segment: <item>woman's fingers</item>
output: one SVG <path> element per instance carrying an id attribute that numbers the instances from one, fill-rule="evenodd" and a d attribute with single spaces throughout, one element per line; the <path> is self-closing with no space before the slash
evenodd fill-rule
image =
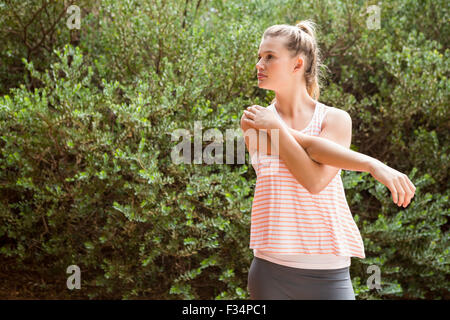
<path id="1" fill-rule="evenodd" d="M 414 196 L 415 188 L 412 183 L 408 178 L 406 175 L 402 174 L 401 175 L 394 178 L 393 182 L 395 186 L 396 192 L 396 197 L 398 200 L 396 203 L 395 198 L 393 194 L 394 203 L 395 203 L 399 206 L 407 207 L 411 201 L 412 197 Z"/>
<path id="2" fill-rule="evenodd" d="M 398 178 L 394 178 L 393 183 L 394 183 L 397 194 L 397 198 L 398 200 L 397 202 L 393 201 L 398 205 L 396 206 L 401 206 L 404 200 L 405 193 L 403 190 L 403 188 Z"/>
<path id="3" fill-rule="evenodd" d="M 254 113 L 250 112 L 246 110 L 244 110 L 244 113 L 247 118 L 254 119 L 254 115 L 255 117 Z"/>
<path id="4" fill-rule="evenodd" d="M 401 177 L 399 177 L 397 176 L 394 180 L 394 185 L 395 183 L 398 194 L 398 199 L 397 206 L 402 206 L 403 202 L 404 204 L 405 196 L 405 192 L 402 184 L 401 183 Z"/>
<path id="5" fill-rule="evenodd" d="M 394 183 L 392 183 L 387 185 L 388 188 L 391 192 L 392 198 L 394 203 L 397 203 L 398 199 L 398 194 L 395 186 Z"/>
<path id="6" fill-rule="evenodd" d="M 405 198 L 403 204 L 402 202 L 403 207 L 405 207 L 409 204 L 413 194 L 410 189 L 406 181 L 406 175 L 404 175 L 404 176 L 400 178 L 400 182 L 405 193 Z"/>
<path id="7" fill-rule="evenodd" d="M 255 113 L 257 111 L 254 109 L 257 109 L 253 106 L 251 106 L 247 108 L 247 111 L 252 112 L 250 113 Z"/>
<path id="8" fill-rule="evenodd" d="M 246 116 L 243 120 L 250 125 L 253 126 L 254 122 L 253 120 L 247 117 Z"/>
<path id="9" fill-rule="evenodd" d="M 255 124 L 254 120 L 250 118 L 246 115 L 245 116 L 243 119 L 243 121 L 251 127 L 258 130 L 255 125 Z"/>
<path id="10" fill-rule="evenodd" d="M 396 189 L 395 184 L 392 189 L 394 189 L 390 192 L 392 192 L 392 200 L 393 200 L 396 205 L 398 201 L 398 196 L 397 187 Z"/>
<path id="11" fill-rule="evenodd" d="M 412 191 L 413 195 L 414 196 L 416 189 L 416 188 L 413 183 L 412 183 L 408 177 L 406 177 L 406 179 L 411 191 Z"/>
<path id="12" fill-rule="evenodd" d="M 408 186 L 410 193 L 409 203 L 407 205 L 411 202 L 411 200 L 414 196 L 416 188 L 413 184 L 408 177 L 408 176 L 405 175 L 405 179 L 404 179 L 407 186 Z"/>

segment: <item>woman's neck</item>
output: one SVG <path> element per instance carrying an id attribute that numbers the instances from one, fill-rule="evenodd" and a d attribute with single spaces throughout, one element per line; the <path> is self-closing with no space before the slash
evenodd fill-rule
<path id="1" fill-rule="evenodd" d="M 275 105 L 278 112 L 287 119 L 295 119 L 301 117 L 310 113 L 312 109 L 313 111 L 317 101 L 316 101 L 310 97 L 305 87 L 303 85 L 301 89 L 294 90 L 288 93 L 282 93 L 276 92 L 276 100 Z"/>

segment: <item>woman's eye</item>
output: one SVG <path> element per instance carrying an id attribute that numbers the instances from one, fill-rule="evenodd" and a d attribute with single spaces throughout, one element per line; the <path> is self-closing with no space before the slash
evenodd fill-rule
<path id="1" fill-rule="evenodd" d="M 268 60 L 270 57 L 274 57 L 273 56 L 269 54 L 267 57 Z M 258 56 L 258 60 L 262 59 L 261 58 L 261 56 Z"/>

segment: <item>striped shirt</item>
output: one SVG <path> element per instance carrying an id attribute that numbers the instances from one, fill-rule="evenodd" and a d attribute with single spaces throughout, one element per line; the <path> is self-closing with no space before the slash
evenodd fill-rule
<path id="1" fill-rule="evenodd" d="M 318 194 L 312 194 L 298 182 L 290 172 L 285 163 L 278 155 L 267 155 L 257 151 L 252 154 L 251 161 L 257 175 L 254 198 L 252 204 L 250 246 L 257 257 L 287 266 L 310 269 L 335 269 L 350 266 L 350 256 L 365 258 L 364 246 L 360 233 L 347 203 L 341 177 L 341 168 L 330 183 Z M 329 107 L 317 101 L 312 120 L 301 132 L 313 136 L 317 136 L 321 133 L 322 122 Z M 268 108 L 273 111 L 285 126 L 289 127 L 278 114 L 273 103 Z"/>

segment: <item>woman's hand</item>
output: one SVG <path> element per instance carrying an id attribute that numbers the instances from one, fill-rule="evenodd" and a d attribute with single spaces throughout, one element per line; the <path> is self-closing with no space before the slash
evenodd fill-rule
<path id="1" fill-rule="evenodd" d="M 408 176 L 386 165 L 380 161 L 378 160 L 371 163 L 371 168 L 370 172 L 373 177 L 387 187 L 391 191 L 393 202 L 400 206 L 406 207 L 410 204 L 411 199 L 414 195 L 416 189 L 412 182 L 409 180 Z"/>
<path id="2" fill-rule="evenodd" d="M 274 112 L 268 109 L 258 105 L 254 105 L 247 108 L 244 112 L 245 117 L 244 121 L 252 127 L 256 129 L 277 129 L 281 128 L 281 122 L 277 118 Z"/>

